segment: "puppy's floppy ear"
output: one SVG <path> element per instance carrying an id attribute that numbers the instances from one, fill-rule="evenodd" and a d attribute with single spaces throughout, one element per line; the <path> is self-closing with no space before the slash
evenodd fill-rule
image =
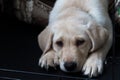
<path id="1" fill-rule="evenodd" d="M 94 52 L 95 51 L 101 47 L 105 44 L 109 36 L 107 29 L 106 29 L 102 26 L 95 23 L 88 23 L 87 27 L 88 25 L 88 27 L 87 31 L 86 31 L 90 39 L 91 39 L 92 47 L 90 51 L 90 52 Z"/>
<path id="2" fill-rule="evenodd" d="M 52 49 L 52 44 L 53 34 L 50 28 L 48 27 L 50 26 L 47 27 L 40 33 L 38 37 L 38 41 L 39 45 L 43 52 L 43 54 L 46 53 L 51 49 Z"/>

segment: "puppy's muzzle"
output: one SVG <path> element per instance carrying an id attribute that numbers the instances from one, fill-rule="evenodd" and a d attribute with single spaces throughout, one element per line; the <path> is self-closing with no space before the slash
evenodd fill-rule
<path id="1" fill-rule="evenodd" d="M 75 62 L 65 62 L 64 65 L 65 69 L 69 72 L 70 72 L 74 71 L 77 67 L 77 63 Z"/>

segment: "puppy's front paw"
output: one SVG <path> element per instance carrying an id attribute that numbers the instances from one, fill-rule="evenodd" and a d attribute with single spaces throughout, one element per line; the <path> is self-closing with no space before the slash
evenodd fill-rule
<path id="1" fill-rule="evenodd" d="M 83 68 L 84 75 L 88 75 L 89 77 L 93 77 L 97 76 L 97 75 L 102 73 L 103 67 L 103 61 L 100 59 L 99 59 L 97 55 L 91 55 L 87 60 L 84 65 Z"/>
<path id="2" fill-rule="evenodd" d="M 44 55 L 40 58 L 39 63 L 40 67 L 43 68 L 43 66 L 46 70 L 47 69 L 50 67 L 48 66 L 53 67 L 55 68 L 57 64 L 58 65 L 59 65 L 59 61 L 58 58 L 52 50 L 51 52 L 49 52 Z"/>

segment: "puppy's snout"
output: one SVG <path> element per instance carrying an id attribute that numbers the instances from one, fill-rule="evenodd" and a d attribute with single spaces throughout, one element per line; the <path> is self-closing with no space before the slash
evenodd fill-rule
<path id="1" fill-rule="evenodd" d="M 76 69 L 77 65 L 77 63 L 75 62 L 66 62 L 65 61 L 64 66 L 67 71 L 74 71 Z"/>

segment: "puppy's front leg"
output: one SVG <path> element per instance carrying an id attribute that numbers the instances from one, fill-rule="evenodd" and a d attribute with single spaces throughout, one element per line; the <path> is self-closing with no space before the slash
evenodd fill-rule
<path id="1" fill-rule="evenodd" d="M 96 53 L 92 53 L 86 61 L 83 67 L 83 69 L 84 75 L 88 75 L 90 77 L 97 76 L 97 75 L 102 73 L 103 69 L 103 60 L 101 56 L 99 56 L 103 53 L 94 52 Z"/>
<path id="2" fill-rule="evenodd" d="M 110 48 L 112 43 L 112 38 L 110 38 L 106 44 L 104 46 L 92 53 L 91 54 L 86 61 L 83 67 L 84 76 L 85 75 L 87 75 L 91 77 L 96 76 L 99 74 L 101 74 L 103 70 L 103 63 Z"/>
<path id="3" fill-rule="evenodd" d="M 60 64 L 59 63 L 59 61 L 57 56 L 55 52 L 56 51 L 51 50 L 49 51 L 43 55 L 41 57 L 39 60 L 39 64 L 43 69 L 43 67 L 47 69 L 48 69 L 50 65 L 50 67 L 54 67 L 55 69 L 56 65 Z"/>

